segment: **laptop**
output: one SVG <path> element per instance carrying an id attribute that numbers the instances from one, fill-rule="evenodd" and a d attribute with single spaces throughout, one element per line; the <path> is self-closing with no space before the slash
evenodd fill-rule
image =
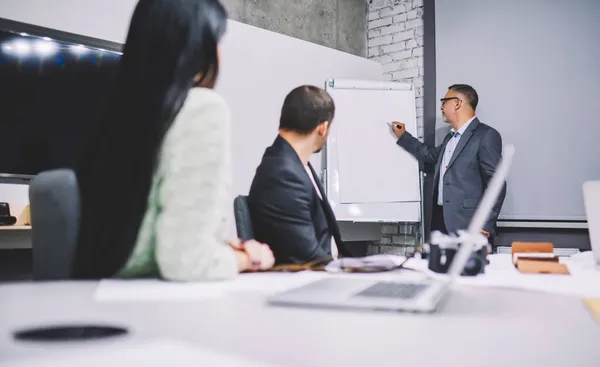
<path id="1" fill-rule="evenodd" d="M 593 255 L 596 264 L 600 265 L 600 180 L 596 181 L 588 181 L 583 183 L 583 191 L 586 214 L 590 239 L 590 242 Z"/>
<path id="2" fill-rule="evenodd" d="M 445 298 L 451 286 L 455 280 L 460 275 L 475 247 L 471 240 L 460 245 L 447 274 L 436 274 L 435 277 L 425 276 L 419 279 L 403 279 L 402 273 L 391 281 L 384 281 L 367 277 L 360 278 L 352 277 L 329 277 L 286 291 L 267 297 L 267 303 L 274 305 L 312 307 L 361 309 L 395 311 L 424 312 L 434 312 Z M 508 175 L 514 153 L 513 145 L 506 145 L 502 157 L 494 175 L 469 225 L 468 232 L 478 236 L 493 207 Z"/>

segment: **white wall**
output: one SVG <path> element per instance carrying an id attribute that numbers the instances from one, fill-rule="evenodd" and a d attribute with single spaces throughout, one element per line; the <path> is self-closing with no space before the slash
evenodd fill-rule
<path id="1" fill-rule="evenodd" d="M 259 163 L 265 148 L 272 143 L 277 133 L 281 106 L 287 93 L 297 86 L 303 84 L 313 84 L 323 88 L 326 80 L 332 77 L 380 80 L 382 76 L 380 65 L 376 62 L 257 28 L 231 21 L 228 33 L 222 45 L 222 76 L 216 89 L 230 102 L 233 111 L 234 127 L 233 137 L 234 155 L 235 192 L 243 194 L 247 193 L 256 167 Z M 317 170 L 321 167 L 320 158 L 316 156 L 311 160 Z"/>
<path id="2" fill-rule="evenodd" d="M 438 0 L 436 4 L 436 62 L 437 94 L 442 97 L 449 85 L 456 83 L 470 83 L 477 89 L 480 97 L 478 113 L 481 120 L 499 130 L 505 143 L 512 143 L 516 146 L 515 158 L 508 181 L 507 195 L 500 218 L 520 220 L 585 220 L 582 192 L 582 185 L 585 180 L 600 179 L 600 166 L 597 161 L 600 154 L 597 105 L 600 76 L 597 65 L 600 58 L 600 21 L 600 0 L 551 1 L 545 0 L 508 0 L 500 1 L 460 0 L 448 1 Z"/>
<path id="3" fill-rule="evenodd" d="M 129 23 L 130 17 L 137 2 L 136 0 L 98 0 L 94 1 L 88 0 L 83 1 L 79 0 L 1 0 L 0 5 L 0 17 L 13 20 L 86 36 L 115 42 L 124 43 Z"/>
<path id="4" fill-rule="evenodd" d="M 234 195 L 247 193 L 256 168 L 266 147 L 271 144 L 276 136 L 281 105 L 287 93 L 296 86 L 303 84 L 312 84 L 323 87 L 327 78 L 343 78 L 381 80 L 382 72 L 380 64 L 366 59 L 230 20 L 228 31 L 221 45 L 221 77 L 216 88 L 229 103 L 233 113 Z M 38 25 L 87 36 L 121 43 L 125 42 L 130 16 L 137 1 L 131 0 L 98 0 L 94 1 L 68 0 L 2 0 L 0 4 L 0 17 Z M 313 161 L 316 169 L 320 167 L 320 157 L 314 157 Z"/>
<path id="5" fill-rule="evenodd" d="M 10 207 L 11 215 L 18 218 L 21 214 L 29 202 L 28 197 L 28 185 L 20 184 L 0 184 L 0 202 L 5 202 L 9 203 Z"/>

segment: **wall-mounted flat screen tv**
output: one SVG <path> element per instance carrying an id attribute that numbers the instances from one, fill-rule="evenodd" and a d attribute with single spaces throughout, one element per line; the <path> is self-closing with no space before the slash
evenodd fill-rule
<path id="1" fill-rule="evenodd" d="M 0 174 L 7 176 L 22 176 L 35 175 L 42 171 L 59 168 L 73 168 L 86 146 L 88 139 L 109 99 L 113 89 L 121 55 L 120 50 L 121 45 L 16 22 L 0 19 Z"/>

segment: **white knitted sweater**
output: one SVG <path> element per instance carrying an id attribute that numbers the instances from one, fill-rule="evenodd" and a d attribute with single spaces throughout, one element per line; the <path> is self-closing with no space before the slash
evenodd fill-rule
<path id="1" fill-rule="evenodd" d="M 190 91 L 182 109 L 164 138 L 148 201 L 148 205 L 134 250 L 126 265 L 118 275 L 122 277 L 159 277 L 170 280 L 183 281 L 194 281 L 232 278 L 238 273 L 235 254 L 227 244 L 228 223 L 227 218 L 232 205 L 230 193 L 231 182 L 230 112 L 223 98 L 211 89 L 195 88 Z"/>

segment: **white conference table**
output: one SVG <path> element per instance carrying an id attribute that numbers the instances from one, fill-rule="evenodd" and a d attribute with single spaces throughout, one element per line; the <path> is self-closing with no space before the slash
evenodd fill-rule
<path id="1" fill-rule="evenodd" d="M 109 351 L 117 346 L 138 345 L 155 340 L 175 340 L 250 361 L 260 362 L 275 366 L 494 366 L 600 366 L 600 323 L 596 322 L 583 304 L 581 297 L 571 295 L 460 285 L 456 286 L 438 312 L 430 314 L 327 310 L 269 306 L 265 301 L 266 292 L 238 289 L 222 296 L 190 301 L 129 301 L 101 302 L 95 299 L 97 282 L 49 282 L 45 283 L 20 283 L 0 285 L 0 366 L 9 366 L 32 357 L 48 357 L 57 353 L 64 355 L 104 348 Z M 104 323 L 125 326 L 130 330 L 128 335 L 100 342 L 40 343 L 15 341 L 11 332 L 22 328 L 74 322 Z M 180 366 L 177 362 L 166 359 L 162 365 Z M 152 347 L 143 352 L 152 355 Z M 284 277 L 290 274 L 270 275 Z"/>

